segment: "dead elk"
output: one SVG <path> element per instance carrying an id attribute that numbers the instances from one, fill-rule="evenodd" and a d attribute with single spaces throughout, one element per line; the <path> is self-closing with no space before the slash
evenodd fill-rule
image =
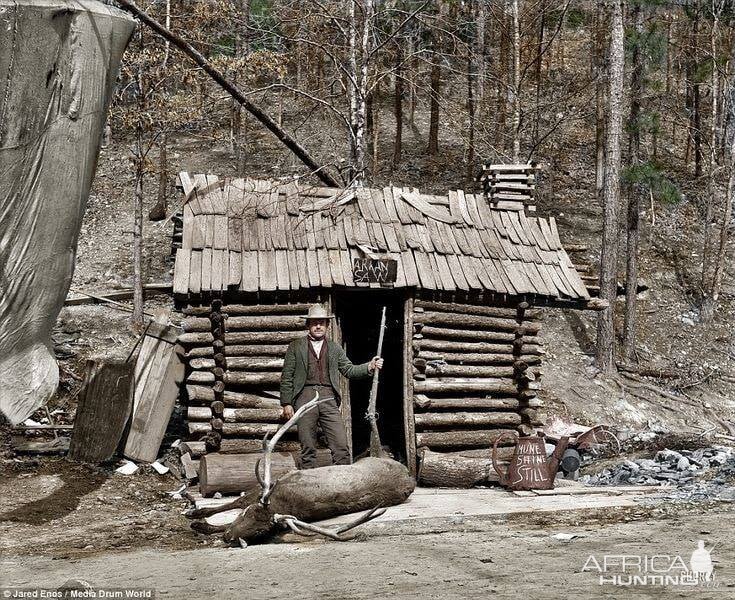
<path id="1" fill-rule="evenodd" d="M 256 475 L 261 486 L 259 492 L 244 495 L 223 506 L 190 510 L 186 513 L 189 518 L 200 519 L 234 508 L 244 509 L 230 525 L 211 525 L 203 521 L 194 521 L 191 528 L 203 533 L 223 532 L 225 541 L 236 542 L 245 545 L 265 540 L 285 525 L 297 534 L 306 535 L 320 534 L 341 541 L 345 532 L 384 513 L 385 507 L 400 504 L 405 501 L 415 488 L 415 482 L 404 465 L 387 458 L 364 458 L 351 465 L 336 465 L 314 469 L 289 472 L 275 482 L 271 481 L 271 455 L 276 445 L 285 432 L 297 422 L 303 414 L 321 402 L 317 397 L 299 409 L 265 445 L 262 459 L 256 464 Z M 353 521 L 337 529 L 320 527 L 308 522 L 329 518 L 364 510 L 369 511 Z"/>

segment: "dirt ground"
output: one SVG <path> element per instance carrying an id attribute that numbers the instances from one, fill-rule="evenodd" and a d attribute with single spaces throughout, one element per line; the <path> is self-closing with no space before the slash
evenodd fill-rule
<path id="1" fill-rule="evenodd" d="M 254 546 L 246 548 L 218 548 L 178 549 L 161 545 L 140 549 L 84 554 L 19 556 L 3 551 L 0 586 L 46 586 L 55 588 L 72 579 L 86 581 L 94 587 L 130 587 L 155 589 L 156 597 L 185 598 L 309 599 L 430 598 L 446 600 L 455 598 L 516 597 L 521 593 L 547 598 L 732 598 L 735 586 L 735 552 L 730 533 L 735 525 L 735 512 L 719 509 L 709 512 L 695 511 L 661 517 L 653 514 L 642 520 L 619 513 L 620 522 L 609 522 L 611 514 L 571 513 L 560 519 L 544 515 L 537 520 L 522 518 L 475 521 L 456 526 L 440 525 L 425 534 L 389 536 L 340 543 L 315 541 Z M 686 565 L 700 538 L 711 549 L 717 588 L 641 585 L 631 588 L 599 583 L 599 573 L 584 567 L 592 554 L 599 565 L 605 555 L 652 556 L 681 556 Z M 149 533 L 165 540 L 170 523 L 162 522 L 163 527 Z M 562 532 L 580 535 L 568 543 L 551 536 Z M 111 524 L 100 523 L 102 531 Z"/>

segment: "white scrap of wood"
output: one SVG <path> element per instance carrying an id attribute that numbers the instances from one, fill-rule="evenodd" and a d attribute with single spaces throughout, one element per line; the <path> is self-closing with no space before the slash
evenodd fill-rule
<path id="1" fill-rule="evenodd" d="M 169 467 L 165 466 L 156 460 L 155 462 L 151 463 L 151 466 L 160 474 L 165 474 L 169 472 Z"/>
<path id="2" fill-rule="evenodd" d="M 138 469 L 138 465 L 131 461 L 125 461 L 125 463 L 121 466 L 116 469 L 115 472 L 120 474 L 127 475 L 131 475 L 135 473 Z"/>

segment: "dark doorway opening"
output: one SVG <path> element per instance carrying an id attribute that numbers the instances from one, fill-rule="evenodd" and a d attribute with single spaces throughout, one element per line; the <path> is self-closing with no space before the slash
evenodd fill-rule
<path id="1" fill-rule="evenodd" d="M 341 327 L 343 344 L 351 361 L 356 364 L 368 361 L 375 355 L 378 344 L 382 307 L 386 306 L 386 328 L 383 345 L 384 367 L 380 375 L 377 399 L 378 427 L 383 447 L 387 447 L 395 459 L 405 464 L 405 438 L 403 408 L 404 344 L 404 293 L 391 290 L 358 290 L 341 292 L 336 295 L 336 313 Z M 349 381 L 351 412 L 353 456 L 358 456 L 369 449 L 370 427 L 366 417 L 372 383 L 372 378 Z"/>

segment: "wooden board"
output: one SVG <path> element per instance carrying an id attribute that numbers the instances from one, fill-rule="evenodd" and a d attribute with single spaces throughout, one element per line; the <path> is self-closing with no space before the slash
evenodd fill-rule
<path id="1" fill-rule="evenodd" d="M 189 290 L 189 278 L 191 255 L 191 250 L 187 248 L 179 248 L 176 253 L 174 273 L 173 284 L 173 293 L 177 295 L 186 295 Z"/>
<path id="2" fill-rule="evenodd" d="M 133 460 L 149 462 L 155 461 L 179 392 L 179 387 L 184 377 L 183 349 L 177 344 L 171 342 L 172 336 L 178 337 L 181 332 L 180 328 L 163 326 L 152 322 L 149 327 L 136 363 L 136 381 L 134 397 L 134 412 L 124 452 L 125 456 Z"/>
<path id="3" fill-rule="evenodd" d="M 134 367 L 133 363 L 88 361 L 85 381 L 81 392 L 69 449 L 68 459 L 96 464 L 109 460 L 114 456 L 131 412 L 131 398 L 133 389 Z"/>

